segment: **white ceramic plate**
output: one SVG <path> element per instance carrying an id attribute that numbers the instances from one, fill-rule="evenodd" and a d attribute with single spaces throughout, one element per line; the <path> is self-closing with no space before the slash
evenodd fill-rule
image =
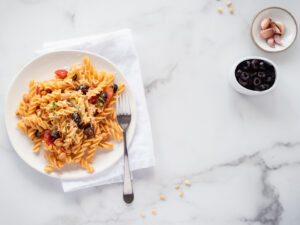
<path id="1" fill-rule="evenodd" d="M 285 50 L 291 46 L 294 42 L 296 39 L 298 31 L 297 28 L 297 24 L 295 19 L 292 15 L 291 13 L 284 9 L 277 7 L 272 7 L 261 10 L 256 16 L 255 16 L 252 22 L 251 29 L 250 31 L 252 39 L 257 46 L 261 49 L 267 52 L 280 52 Z M 283 44 L 282 46 L 275 44 L 274 48 L 270 47 L 266 42 L 266 40 L 260 37 L 259 33 L 261 30 L 260 25 L 262 20 L 267 17 L 269 17 L 274 21 L 278 21 L 282 22 L 285 26 L 286 27 L 286 31 L 284 35 L 282 35 L 281 40 Z"/>
<path id="2" fill-rule="evenodd" d="M 5 111 L 5 116 L 6 126 L 9 138 L 15 150 L 24 161 L 33 168 L 42 173 L 50 176 L 62 179 L 78 179 L 92 176 L 105 170 L 117 162 L 123 156 L 123 147 L 122 143 L 114 142 L 114 150 L 103 152 L 98 151 L 96 155 L 93 163 L 95 171 L 92 175 L 78 166 L 66 165 L 61 171 L 48 174 L 44 171 L 44 167 L 47 163 L 47 162 L 43 155 L 43 150 L 37 154 L 32 151 L 33 143 L 15 126 L 20 119 L 14 114 L 24 93 L 28 92 L 29 81 L 33 79 L 39 81 L 41 81 L 53 78 L 55 69 L 68 68 L 72 65 L 82 63 L 83 56 L 88 55 L 97 69 L 104 71 L 115 73 L 115 83 L 119 83 L 122 82 L 126 84 L 126 91 L 128 95 L 131 108 L 132 118 L 130 126 L 127 133 L 128 143 L 129 145 L 133 137 L 136 123 L 136 105 L 135 100 L 127 82 L 122 74 L 115 65 L 106 59 L 98 55 L 87 52 L 79 51 L 57 51 L 42 55 L 35 59 L 24 67 L 15 79 L 7 95 Z"/>

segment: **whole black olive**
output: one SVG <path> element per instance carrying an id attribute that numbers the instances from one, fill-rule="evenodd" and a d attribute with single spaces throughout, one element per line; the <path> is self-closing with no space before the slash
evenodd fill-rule
<path id="1" fill-rule="evenodd" d="M 88 136 L 89 137 L 94 136 L 94 131 L 90 124 L 86 126 L 85 126 L 84 130 L 84 134 Z"/>
<path id="2" fill-rule="evenodd" d="M 82 123 L 78 125 L 78 128 L 83 129 L 85 128 L 85 124 Z"/>
<path id="3" fill-rule="evenodd" d="M 38 138 L 42 136 L 42 133 L 37 129 L 35 132 L 35 136 Z"/>
<path id="4" fill-rule="evenodd" d="M 270 70 L 270 71 L 275 77 L 275 69 L 273 65 L 271 65 Z"/>
<path id="5" fill-rule="evenodd" d="M 269 75 L 266 79 L 266 80 L 267 83 L 271 83 L 273 80 L 274 79 L 270 76 Z"/>
<path id="6" fill-rule="evenodd" d="M 72 80 L 75 81 L 77 80 L 77 74 L 75 74 L 74 76 L 73 74 Z"/>
<path id="7" fill-rule="evenodd" d="M 72 118 L 77 125 L 79 125 L 81 121 L 80 115 L 77 113 L 73 113 L 71 114 Z"/>
<path id="8" fill-rule="evenodd" d="M 241 85 L 245 87 L 246 85 L 247 87 L 248 81 L 244 81 L 240 78 L 239 77 L 238 81 Z"/>
<path id="9" fill-rule="evenodd" d="M 257 59 L 253 59 L 251 62 L 251 65 L 253 70 L 257 70 L 259 66 L 259 61 Z"/>
<path id="10" fill-rule="evenodd" d="M 243 65 L 242 70 L 244 71 L 248 71 L 249 67 L 248 69 L 247 65 Z"/>
<path id="11" fill-rule="evenodd" d="M 244 72 L 243 72 L 240 77 L 240 79 L 244 81 L 248 81 L 249 77 L 250 77 L 249 74 L 250 73 Z"/>
<path id="12" fill-rule="evenodd" d="M 265 63 L 266 62 L 262 61 L 259 63 L 259 67 L 261 70 L 265 70 Z"/>
<path id="13" fill-rule="evenodd" d="M 241 69 L 237 69 L 235 72 L 235 77 L 238 79 L 240 76 L 242 72 L 242 70 Z"/>
<path id="14" fill-rule="evenodd" d="M 242 67 L 244 71 L 248 71 L 251 67 L 251 62 L 248 60 L 243 63 L 243 67 Z"/>
<path id="15" fill-rule="evenodd" d="M 260 78 L 264 78 L 262 79 L 266 78 L 266 73 L 264 72 L 258 72 L 257 76 Z"/>
<path id="16" fill-rule="evenodd" d="M 60 138 L 61 137 L 59 131 L 55 130 L 51 130 L 53 131 L 50 131 L 50 136 L 55 139 Z"/>
<path id="17" fill-rule="evenodd" d="M 250 73 L 250 78 L 253 78 L 257 76 L 257 72 L 252 72 L 254 73 Z"/>
<path id="18" fill-rule="evenodd" d="M 242 71 L 243 73 L 242 69 L 238 69 L 237 72 L 237 73 L 241 75 Z"/>
<path id="19" fill-rule="evenodd" d="M 256 76 L 253 80 L 253 85 L 257 87 L 258 86 L 261 84 L 261 79 L 257 77 Z"/>
<path id="20" fill-rule="evenodd" d="M 273 64 L 272 66 L 269 62 L 264 62 L 265 66 L 265 70 L 274 70 Z"/>
<path id="21" fill-rule="evenodd" d="M 261 84 L 259 87 L 261 91 L 263 91 L 269 88 L 269 85 L 267 84 Z"/>
<path id="22" fill-rule="evenodd" d="M 104 101 L 105 102 L 107 98 L 107 92 L 103 91 L 101 91 L 100 94 L 100 96 Z"/>
<path id="23" fill-rule="evenodd" d="M 116 93 L 118 88 L 118 86 L 119 85 L 115 84 L 113 86 L 113 93 Z"/>
<path id="24" fill-rule="evenodd" d="M 80 85 L 79 88 L 81 90 L 84 95 L 88 92 L 89 86 L 85 85 Z"/>

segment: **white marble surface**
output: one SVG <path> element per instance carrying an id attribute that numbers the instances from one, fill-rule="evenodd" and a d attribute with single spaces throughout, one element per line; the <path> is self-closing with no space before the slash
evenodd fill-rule
<path id="1" fill-rule="evenodd" d="M 9 143 L 4 126 L 3 107 L 0 112 L 0 179 L 0 225 L 54 225 L 139 224 L 255 225 L 300 225 L 300 116 L 299 37 L 291 49 L 279 54 L 267 54 L 256 48 L 249 35 L 249 25 L 256 12 L 267 6 L 281 6 L 291 11 L 300 23 L 300 2 L 289 0 L 253 0 L 243 1 L 233 0 L 235 14 L 230 16 L 223 0 L 190 0 L 186 1 L 174 0 L 83 1 L 77 0 L 62 1 L 24 0 L 0 0 L 0 7 L 0 80 L 0 103 L 2 107 L 10 83 L 20 68 L 32 58 L 33 52 L 41 47 L 43 42 L 108 32 L 124 28 L 132 29 L 140 59 L 152 125 L 157 163 L 156 168 L 136 174 L 134 182 L 135 200 L 129 207 L 122 202 L 122 185 L 111 185 L 66 194 L 62 192 L 60 182 L 37 173 L 19 159 Z M 226 76 L 233 62 L 246 55 L 260 55 L 271 59 L 278 64 L 281 78 L 277 89 L 265 96 L 255 97 L 246 97 L 238 94 L 229 87 Z M 183 187 L 184 197 L 180 198 L 173 186 L 188 177 L 192 183 L 191 187 Z M 223 15 L 219 15 L 216 10 L 220 4 L 224 10 Z M 159 200 L 159 193 L 166 194 L 166 201 Z M 151 215 L 151 208 L 157 209 L 157 216 Z M 143 210 L 147 214 L 144 219 L 138 214 Z"/>

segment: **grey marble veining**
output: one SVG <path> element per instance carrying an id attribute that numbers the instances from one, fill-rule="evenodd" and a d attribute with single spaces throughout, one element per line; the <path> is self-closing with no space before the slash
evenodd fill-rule
<path id="1" fill-rule="evenodd" d="M 230 16 L 224 0 L 183 1 L 177 0 L 130 1 L 66 0 L 61 1 L 19 0 L 1 0 L 0 5 L 0 55 L 1 59 L 0 70 L 0 124 L 2 128 L 0 132 L 0 224 L 11 225 L 63 225 L 134 224 L 243 225 L 300 225 L 300 187 L 300 139 L 299 38 L 288 51 L 277 54 L 264 53 L 255 47 L 249 35 L 249 26 L 255 13 L 268 6 L 280 6 L 289 10 L 300 22 L 300 3 L 296 1 L 265 0 L 231 1 L 236 12 Z M 44 42 L 109 32 L 127 27 L 132 30 L 139 56 L 153 132 L 157 167 L 136 173 L 134 181 L 135 201 L 129 207 L 122 202 L 122 185 L 116 184 L 63 194 L 59 181 L 39 174 L 24 163 L 13 150 L 4 128 L 3 106 L 8 88 L 17 72 L 34 56 L 33 52 L 41 48 Z M 251 97 L 239 95 L 230 88 L 227 81 L 227 76 L 232 64 L 240 58 L 249 55 L 264 56 L 274 61 L 279 67 L 280 82 L 275 91 L 265 96 Z M 179 182 L 185 196 L 179 197 L 179 191 L 173 188 Z M 190 179 L 192 183 L 190 187 L 183 185 L 184 179 Z M 221 15 L 216 10 L 220 5 L 225 12 Z M 159 200 L 160 194 L 166 194 L 166 201 Z M 151 215 L 151 209 L 157 209 L 157 215 Z M 146 213 L 145 219 L 139 215 L 142 210 Z"/>

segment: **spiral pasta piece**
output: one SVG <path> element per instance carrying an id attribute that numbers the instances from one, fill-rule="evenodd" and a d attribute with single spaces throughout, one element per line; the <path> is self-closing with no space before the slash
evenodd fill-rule
<path id="1" fill-rule="evenodd" d="M 33 151 L 38 152 L 40 151 L 40 148 L 42 143 L 42 139 L 38 138 L 34 140 L 34 142 Z"/>
<path id="2" fill-rule="evenodd" d="M 95 153 L 99 144 L 102 140 L 103 139 L 103 135 L 102 134 L 98 134 L 93 140 L 90 146 L 89 145 L 89 149 L 87 153 L 86 160 L 91 162 L 92 161 L 93 161 Z"/>
<path id="3" fill-rule="evenodd" d="M 35 115 L 30 115 L 32 116 L 24 117 L 22 119 L 23 123 L 27 126 L 35 129 L 39 129 L 40 128 L 45 129 L 49 129 L 50 127 L 48 123 Z"/>
<path id="4" fill-rule="evenodd" d="M 51 164 L 47 164 L 44 168 L 45 172 L 49 173 L 53 171 L 55 168 L 55 166 Z"/>
<path id="5" fill-rule="evenodd" d="M 34 80 L 31 80 L 29 84 L 29 95 L 31 100 L 35 95 L 36 93 L 36 89 L 35 82 Z"/>
<path id="6" fill-rule="evenodd" d="M 28 104 L 27 104 L 24 102 L 20 102 L 19 107 L 16 111 L 16 115 L 25 116 L 28 114 L 28 108 L 29 110 Z"/>
<path id="7" fill-rule="evenodd" d="M 99 145 L 98 145 L 100 149 L 105 149 L 110 150 L 114 148 L 114 147 L 113 143 L 107 141 L 99 143 Z"/>
<path id="8" fill-rule="evenodd" d="M 89 163 L 86 159 L 82 158 L 81 157 L 80 164 L 81 166 L 89 172 L 92 173 L 94 172 L 94 167 L 92 166 L 93 165 Z"/>

